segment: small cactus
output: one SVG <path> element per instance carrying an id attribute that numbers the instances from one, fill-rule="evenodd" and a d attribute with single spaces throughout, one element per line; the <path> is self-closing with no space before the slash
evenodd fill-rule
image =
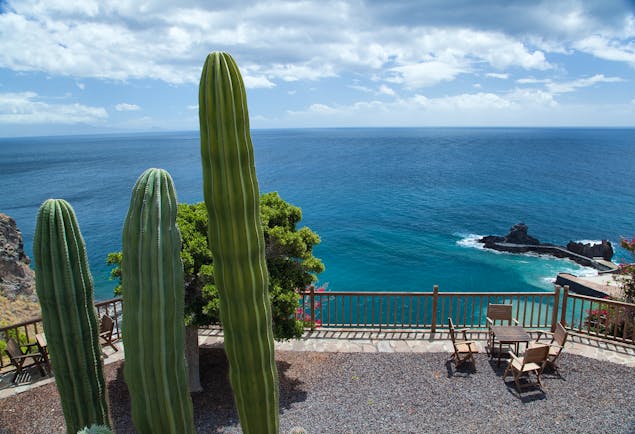
<path id="1" fill-rule="evenodd" d="M 121 268 L 126 289 L 123 293 L 123 337 L 126 354 L 124 369 L 125 380 L 130 390 L 133 422 L 140 433 L 170 433 L 181 434 L 194 433 L 192 404 L 188 389 L 184 350 L 185 329 L 184 318 L 184 280 L 182 263 L 180 258 L 181 238 L 176 222 L 177 202 L 172 180 L 168 173 L 161 169 L 148 169 L 138 179 L 133 189 L 130 206 L 123 228 L 123 258 Z"/>
<path id="2" fill-rule="evenodd" d="M 208 214 L 208 236 L 215 269 L 215 278 L 220 300 L 220 315 L 224 330 L 224 344 L 230 367 L 230 377 L 242 428 L 245 433 L 277 433 L 279 428 L 278 411 L 278 378 L 274 358 L 271 306 L 268 293 L 268 276 L 264 249 L 265 245 L 259 210 L 259 193 L 255 170 L 253 148 L 250 137 L 248 112 L 243 80 L 234 59 L 228 54 L 216 52 L 208 55 L 202 73 L 199 90 L 199 109 L 204 198 Z"/>
<path id="3" fill-rule="evenodd" d="M 111 430 L 106 426 L 102 425 L 92 425 L 89 427 L 85 427 L 80 431 L 77 432 L 77 434 L 113 434 Z"/>
<path id="4" fill-rule="evenodd" d="M 42 204 L 38 214 L 33 246 L 36 266 L 36 290 L 41 305 L 43 325 L 47 338 L 50 357 L 55 373 L 55 380 L 60 396 L 68 433 L 74 433 L 88 425 L 97 424 L 109 426 L 107 400 L 97 319 L 93 299 L 93 280 L 89 270 L 85 246 L 73 209 L 66 201 L 59 199 L 49 199 Z"/>

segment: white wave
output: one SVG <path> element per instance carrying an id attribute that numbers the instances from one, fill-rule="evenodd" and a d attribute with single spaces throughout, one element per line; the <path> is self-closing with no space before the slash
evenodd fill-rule
<path id="1" fill-rule="evenodd" d="M 600 240 L 590 240 L 584 239 L 582 240 L 578 240 L 575 242 L 583 244 L 589 244 L 593 245 L 597 244 L 601 244 L 603 242 Z"/>
<path id="2" fill-rule="evenodd" d="M 455 234 L 462 238 L 457 241 L 456 244 L 462 247 L 471 248 L 475 248 L 480 250 L 484 249 L 483 244 L 478 241 L 483 237 L 483 235 L 473 234 Z"/>

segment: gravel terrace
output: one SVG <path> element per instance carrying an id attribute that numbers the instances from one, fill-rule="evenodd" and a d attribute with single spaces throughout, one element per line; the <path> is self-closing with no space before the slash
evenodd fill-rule
<path id="1" fill-rule="evenodd" d="M 294 427 L 303 427 L 307 433 L 450 433 L 473 432 L 525 433 L 564 432 L 571 433 L 635 433 L 635 369 L 566 353 L 560 357 L 560 373 L 546 371 L 544 375 L 545 393 L 531 387 L 518 396 L 511 375 L 503 382 L 504 363 L 499 367 L 484 354 L 477 355 L 477 372 L 468 367 L 456 372 L 446 353 L 338 353 L 278 351 L 276 355 L 280 378 L 281 432 L 287 433 Z M 193 394 L 195 424 L 199 433 L 223 432 L 228 433 L 241 432 L 228 381 L 228 364 L 221 348 L 201 348 L 201 375 L 205 392 Z M 0 433 L 25 434 L 64 432 L 65 426 L 58 395 L 54 383 L 0 401 Z M 105 366 L 113 425 L 117 433 L 135 433 L 130 416 L 129 394 L 123 379 L 122 361 Z"/>

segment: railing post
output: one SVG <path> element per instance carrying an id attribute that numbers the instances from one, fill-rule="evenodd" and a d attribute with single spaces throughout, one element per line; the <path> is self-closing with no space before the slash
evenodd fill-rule
<path id="1" fill-rule="evenodd" d="M 567 303 L 568 299 L 569 285 L 565 285 L 564 287 L 564 291 L 562 305 L 560 321 L 561 324 L 566 327 L 566 321 Z"/>
<path id="2" fill-rule="evenodd" d="M 315 331 L 315 289 L 314 285 L 310 285 L 309 289 L 310 293 L 310 315 L 311 327 L 311 331 Z"/>
<path id="3" fill-rule="evenodd" d="M 560 293 L 561 287 L 558 285 L 555 286 L 554 299 L 553 307 L 552 311 L 551 330 L 550 330 L 552 333 L 555 332 L 558 319 L 559 301 L 560 297 Z"/>
<path id="4" fill-rule="evenodd" d="M 432 311 L 432 317 L 431 332 L 434 333 L 436 332 L 437 320 L 438 297 L 438 285 L 434 285 L 433 290 Z"/>

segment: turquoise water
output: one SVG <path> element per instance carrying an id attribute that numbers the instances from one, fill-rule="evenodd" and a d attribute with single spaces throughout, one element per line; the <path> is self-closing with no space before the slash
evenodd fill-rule
<path id="1" fill-rule="evenodd" d="M 285 200 L 303 208 L 303 223 L 321 235 L 322 243 L 314 250 L 327 266 L 319 281 L 332 290 L 393 290 L 428 291 L 437 283 L 445 291 L 531 291 L 550 288 L 557 272 L 594 273 L 569 261 L 533 256 L 495 253 L 479 249 L 474 240 L 480 235 L 505 234 L 514 223 L 525 221 L 531 234 L 543 241 L 564 244 L 571 240 L 610 240 L 615 246 L 621 236 L 634 236 L 635 197 L 631 183 L 635 166 L 635 129 L 428 128 L 424 129 L 337 129 L 257 130 L 252 133 L 261 192 L 278 191 Z M 98 300 L 110 297 L 115 283 L 108 280 L 107 253 L 121 249 L 121 229 L 135 179 L 148 167 L 163 167 L 172 173 L 180 202 L 202 201 L 198 132 L 169 133 L 0 139 L 0 211 L 15 218 L 24 235 L 26 249 L 30 256 L 38 206 L 49 197 L 63 197 L 74 206 L 86 242 Z M 615 260 L 627 260 L 626 252 L 618 249 Z"/>

